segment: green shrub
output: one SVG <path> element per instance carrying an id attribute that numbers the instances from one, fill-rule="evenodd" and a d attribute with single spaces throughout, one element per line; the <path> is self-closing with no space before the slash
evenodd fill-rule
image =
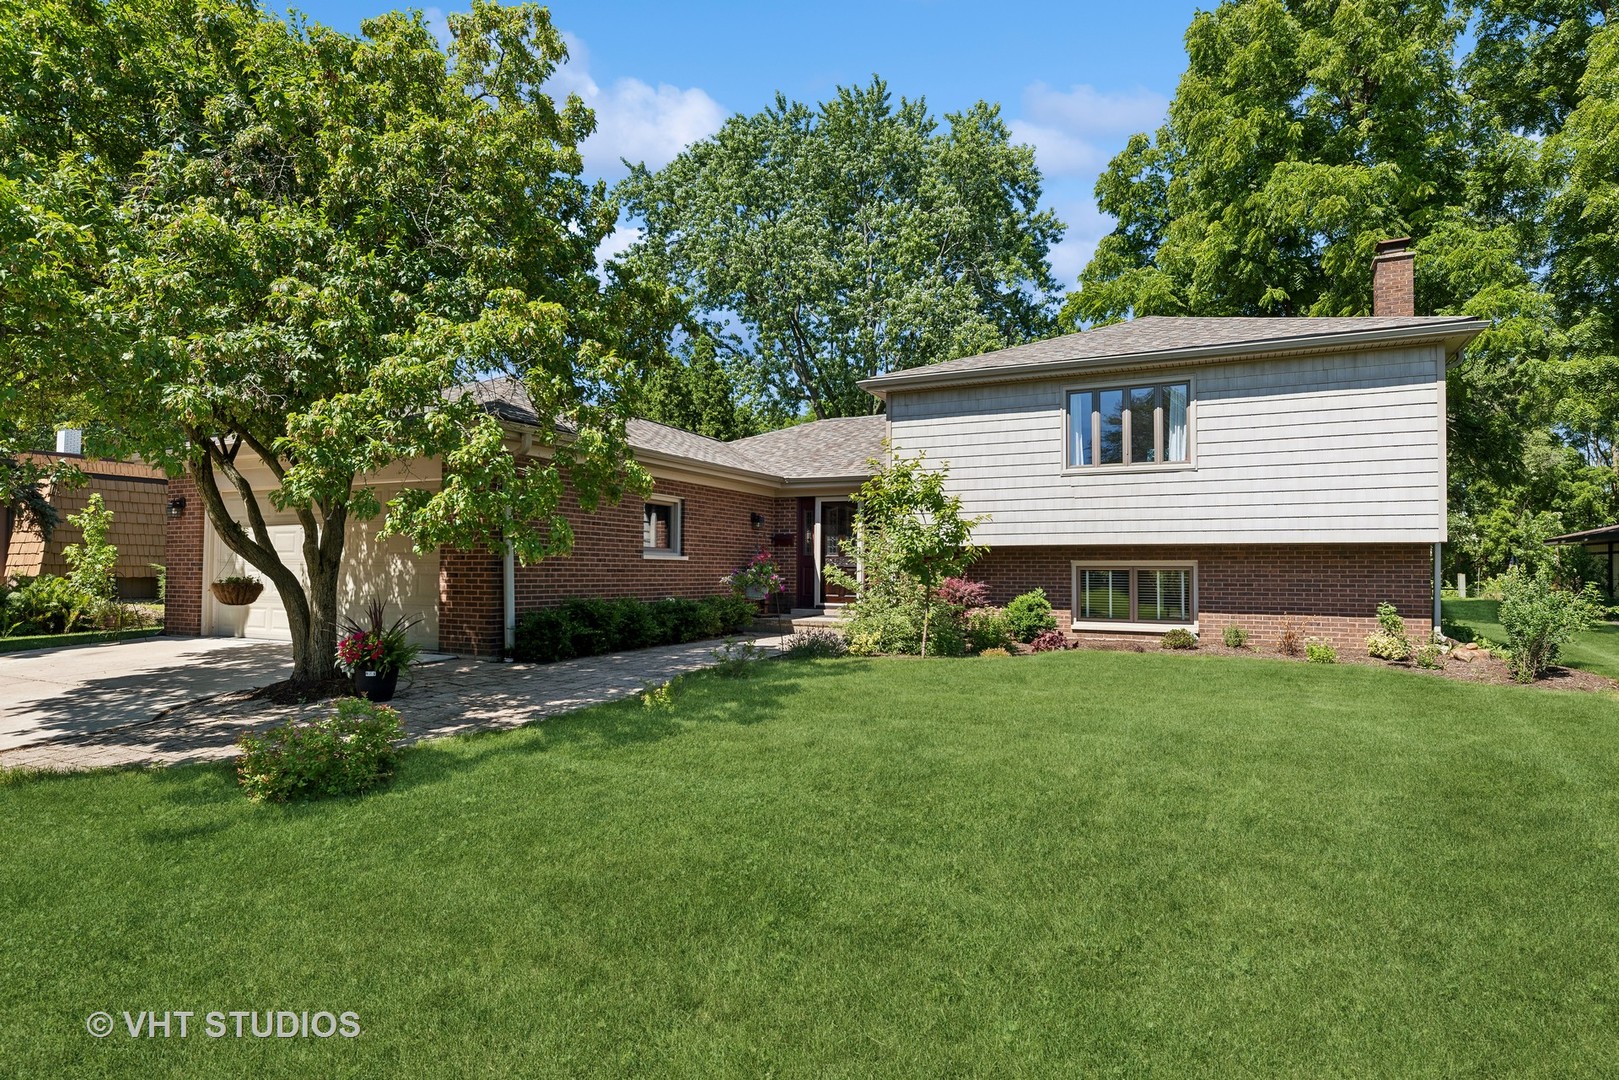
<path id="1" fill-rule="evenodd" d="M 1598 623 L 1604 610 L 1596 587 L 1588 584 L 1578 591 L 1557 588 L 1554 571 L 1545 567 L 1531 574 L 1515 566 L 1497 579 L 1503 595 L 1497 617 L 1507 633 L 1511 673 L 1517 682 L 1530 682 L 1541 676 L 1558 661 L 1562 647 L 1580 633 L 1590 629 Z"/>
<path id="2" fill-rule="evenodd" d="M 513 658 L 525 662 L 547 662 L 662 645 L 687 643 L 742 632 L 750 625 L 758 610 L 754 602 L 732 596 L 716 596 L 698 600 L 668 598 L 649 603 L 631 598 L 569 598 L 557 606 L 523 613 L 517 621 Z"/>
<path id="3" fill-rule="evenodd" d="M 114 513 L 107 511 L 100 493 L 91 493 L 86 506 L 80 513 L 68 516 L 67 521 L 81 529 L 81 543 L 66 546 L 61 553 L 70 569 L 68 579 L 76 589 L 102 600 L 111 602 L 117 595 L 115 571 L 118 550 L 106 540 Z"/>
<path id="4" fill-rule="evenodd" d="M 68 579 L 52 575 L 42 575 L 34 578 L 18 578 L 16 587 L 0 596 L 0 636 L 25 636 L 69 633 L 93 628 L 108 602 L 76 587 Z"/>
<path id="5" fill-rule="evenodd" d="M 1398 615 L 1397 608 L 1392 603 L 1384 602 L 1377 607 L 1377 620 L 1380 628 L 1367 638 L 1367 648 L 1370 656 L 1390 661 L 1404 661 L 1411 657 L 1412 647 L 1407 635 L 1403 618 Z"/>
<path id="6" fill-rule="evenodd" d="M 1249 640 L 1249 633 L 1243 628 L 1236 625 L 1226 626 L 1223 632 L 1223 642 L 1227 647 L 1237 649 L 1244 648 Z"/>
<path id="7" fill-rule="evenodd" d="M 1167 650 L 1188 650 L 1197 648 L 1197 639 L 1191 632 L 1183 628 L 1175 628 L 1164 634 L 1160 642 L 1161 647 Z"/>
<path id="8" fill-rule="evenodd" d="M 969 610 L 964 617 L 964 630 L 968 651 L 979 652 L 994 649 L 1010 650 L 1018 640 L 1008 610 L 988 607 Z"/>
<path id="9" fill-rule="evenodd" d="M 1417 650 L 1414 655 L 1414 660 L 1418 667 L 1426 669 L 1436 669 L 1441 667 L 1443 662 L 1443 653 L 1439 645 L 1434 642 L 1429 642 Z"/>
<path id="10" fill-rule="evenodd" d="M 1005 614 L 1012 633 L 1019 642 L 1030 643 L 1041 634 L 1058 628 L 1051 604 L 1041 588 L 1037 588 L 1013 599 L 1006 607 Z"/>
<path id="11" fill-rule="evenodd" d="M 398 713 L 390 707 L 355 698 L 340 699 L 332 716 L 311 722 L 293 722 L 259 734 L 245 733 L 236 741 L 241 753 L 236 762 L 237 778 L 251 800 L 275 802 L 364 792 L 390 777 L 399 754 L 395 744 L 404 734 Z"/>
<path id="12" fill-rule="evenodd" d="M 1305 658 L 1308 662 L 1322 664 L 1334 664 L 1338 662 L 1338 657 L 1335 649 L 1328 642 L 1310 641 L 1304 647 Z"/>
<path id="13" fill-rule="evenodd" d="M 812 629 L 796 633 L 786 638 L 782 644 L 783 654 L 790 659 L 815 659 L 843 657 L 849 653 L 849 647 L 843 636 L 834 630 L 826 629 Z"/>
<path id="14" fill-rule="evenodd" d="M 770 657 L 771 653 L 768 649 L 750 642 L 735 640 L 728 640 L 721 646 L 711 651 L 714 661 L 713 670 L 724 677 L 735 678 L 749 677 L 754 672 L 756 662 Z"/>

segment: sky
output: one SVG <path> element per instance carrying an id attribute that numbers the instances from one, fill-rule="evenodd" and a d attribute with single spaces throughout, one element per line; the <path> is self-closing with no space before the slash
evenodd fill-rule
<path id="1" fill-rule="evenodd" d="M 1184 65 L 1183 34 L 1198 5 L 1174 0 L 1005 4 L 907 0 L 802 4 L 578 2 L 563 0 L 550 6 L 552 21 L 566 35 L 571 59 L 551 81 L 556 90 L 576 92 L 597 111 L 598 132 L 582 147 L 589 175 L 613 181 L 624 175 L 621 158 L 660 167 L 690 143 L 713 133 L 731 114 L 752 114 L 770 105 L 778 91 L 797 101 L 822 102 L 840 85 L 863 84 L 880 74 L 896 97 L 923 97 L 937 116 L 981 100 L 1000 104 L 1017 141 L 1032 144 L 1045 180 L 1045 204 L 1055 209 L 1069 230 L 1051 258 L 1058 281 L 1070 288 L 1110 221 L 1095 208 L 1095 179 L 1132 133 L 1157 129 Z M 354 33 L 363 19 L 401 5 L 383 0 L 306 0 L 300 10 L 313 21 Z M 635 235 L 628 224 L 604 245 L 604 255 L 628 244 Z M 444 13 L 461 6 L 441 0 L 443 6 L 423 8 L 430 22 L 442 27 Z"/>

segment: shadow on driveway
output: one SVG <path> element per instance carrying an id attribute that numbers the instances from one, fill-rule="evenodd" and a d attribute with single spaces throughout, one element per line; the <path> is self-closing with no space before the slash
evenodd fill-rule
<path id="1" fill-rule="evenodd" d="M 42 651 L 0 654 L 0 751 L 68 738 L 81 738 L 109 728 L 152 719 L 164 711 L 205 697 L 266 685 L 290 676 L 292 652 L 287 644 L 227 638 L 158 638 Z"/>

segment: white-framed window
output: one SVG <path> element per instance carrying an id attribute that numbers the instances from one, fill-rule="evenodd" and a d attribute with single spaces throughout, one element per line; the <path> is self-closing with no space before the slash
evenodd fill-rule
<path id="1" fill-rule="evenodd" d="M 1187 380 L 1070 389 L 1065 393 L 1066 469 L 1135 465 L 1182 465 L 1190 462 L 1192 386 Z"/>
<path id="2" fill-rule="evenodd" d="M 643 556 L 650 558 L 683 558 L 682 533 L 683 503 L 677 499 L 648 498 L 644 504 L 643 531 Z"/>
<path id="3" fill-rule="evenodd" d="M 1077 561 L 1072 564 L 1072 625 L 1077 629 L 1163 630 L 1173 627 L 1197 628 L 1197 567 L 1194 561 L 1115 561 Z"/>

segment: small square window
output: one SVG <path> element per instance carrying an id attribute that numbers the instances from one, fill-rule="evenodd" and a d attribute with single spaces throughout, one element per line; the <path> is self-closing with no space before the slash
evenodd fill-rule
<path id="1" fill-rule="evenodd" d="M 681 554 L 681 504 L 677 501 L 663 502 L 648 502 L 644 504 L 643 533 L 643 552 L 650 554 L 675 555 Z"/>

